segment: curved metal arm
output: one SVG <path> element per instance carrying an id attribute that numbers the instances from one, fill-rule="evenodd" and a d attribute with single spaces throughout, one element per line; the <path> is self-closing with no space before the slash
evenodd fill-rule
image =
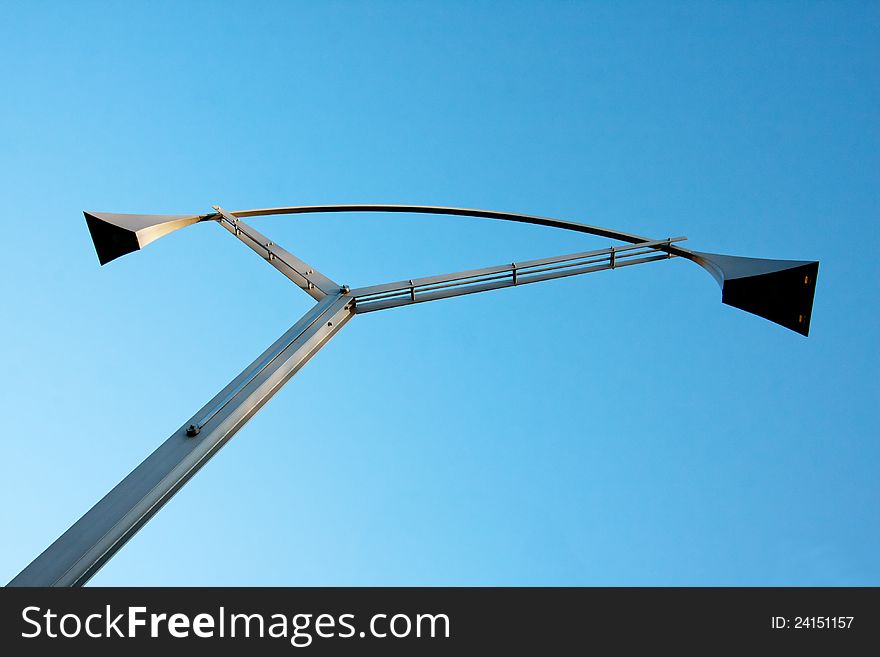
<path id="1" fill-rule="evenodd" d="M 387 204 L 341 204 L 333 205 L 293 206 L 236 211 L 231 213 L 242 218 L 259 216 L 328 213 L 344 213 L 363 212 L 421 214 L 486 218 L 564 229 L 623 241 L 635 244 L 643 242 L 654 241 L 649 238 L 607 228 L 547 217 L 481 209 L 438 206 Z M 669 250 L 682 257 L 692 257 L 692 251 L 678 247 L 673 247 Z M 218 215 L 208 215 L 205 219 L 216 219 Z"/>

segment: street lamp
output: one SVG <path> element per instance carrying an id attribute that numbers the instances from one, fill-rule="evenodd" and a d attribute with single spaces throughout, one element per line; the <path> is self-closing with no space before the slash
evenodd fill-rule
<path id="1" fill-rule="evenodd" d="M 212 213 L 197 215 L 139 215 L 84 212 L 101 265 L 136 250 L 173 231 L 199 222 L 215 222 L 243 242 L 314 299 L 317 303 L 284 334 L 10 582 L 10 586 L 81 586 L 102 567 L 306 362 L 355 315 L 439 299 L 681 257 L 697 263 L 712 274 L 722 288 L 722 302 L 767 319 L 803 335 L 808 335 L 819 262 L 757 259 L 698 252 L 681 247 L 684 236 L 656 240 L 614 230 L 562 220 L 504 212 L 461 208 L 411 205 L 364 205 L 297 206 L 229 212 L 216 205 Z M 488 218 L 565 229 L 621 241 L 626 244 L 602 249 L 352 289 L 338 284 L 242 221 L 247 217 L 340 212 L 406 213 Z"/>

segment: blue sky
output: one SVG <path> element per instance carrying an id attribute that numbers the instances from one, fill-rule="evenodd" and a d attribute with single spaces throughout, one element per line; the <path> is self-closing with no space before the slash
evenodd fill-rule
<path id="1" fill-rule="evenodd" d="M 311 300 L 215 225 L 191 227 L 101 269 L 80 211 L 183 213 L 309 203 L 417 203 L 479 207 L 566 218 L 658 237 L 687 235 L 693 248 L 732 254 L 822 261 L 809 339 L 721 304 L 716 282 L 691 263 L 677 260 L 360 316 L 350 323 L 91 582 L 99 585 L 880 585 L 878 275 L 872 260 L 880 201 L 880 11 L 878 3 L 489 3 L 485 2 L 75 3 L 3 2 L 0 24 L 0 188 L 4 202 L 0 342 L 5 429 L 0 448 L 0 574 L 7 582 L 302 314 Z M 254 219 L 255 227 L 340 282 L 362 285 L 607 246 L 609 241 L 542 228 L 453 218 L 341 216 Z"/>

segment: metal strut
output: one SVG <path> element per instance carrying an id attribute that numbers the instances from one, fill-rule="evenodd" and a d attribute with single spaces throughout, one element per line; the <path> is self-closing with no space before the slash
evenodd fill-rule
<path id="1" fill-rule="evenodd" d="M 281 247 L 234 215 L 217 206 L 213 206 L 218 213 L 217 221 L 223 227 L 266 260 L 274 267 L 316 300 L 320 301 L 327 295 L 339 292 L 340 286 L 291 253 Z"/>
<path id="2" fill-rule="evenodd" d="M 674 255 L 667 250 L 673 242 L 684 241 L 686 237 L 676 237 L 665 240 L 584 252 L 422 278 L 352 289 L 351 294 L 356 298 L 356 310 L 359 314 L 417 303 L 571 276 L 668 259 Z"/>

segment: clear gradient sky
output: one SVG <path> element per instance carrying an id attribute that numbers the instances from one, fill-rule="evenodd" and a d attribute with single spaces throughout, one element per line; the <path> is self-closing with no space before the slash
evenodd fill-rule
<path id="1" fill-rule="evenodd" d="M 877 238 L 880 203 L 880 6 L 877 2 L 609 3 L 371 2 L 2 2 L 0 6 L 0 188 L 2 192 L 0 357 L 4 428 L 0 451 L 0 578 L 7 582 L 302 314 L 311 300 L 218 227 L 197 225 L 101 269 L 80 212 L 186 213 L 292 204 L 370 202 L 458 205 L 554 216 L 653 236 L 688 235 L 691 248 L 742 255 L 822 261 L 809 339 L 722 304 L 717 284 L 697 266 L 679 260 L 358 316 L 91 581 L 100 585 L 880 585 L 880 486 Z M 256 227 L 342 283 L 362 285 L 607 246 L 609 240 L 487 220 L 339 215 L 253 220 Z"/>

